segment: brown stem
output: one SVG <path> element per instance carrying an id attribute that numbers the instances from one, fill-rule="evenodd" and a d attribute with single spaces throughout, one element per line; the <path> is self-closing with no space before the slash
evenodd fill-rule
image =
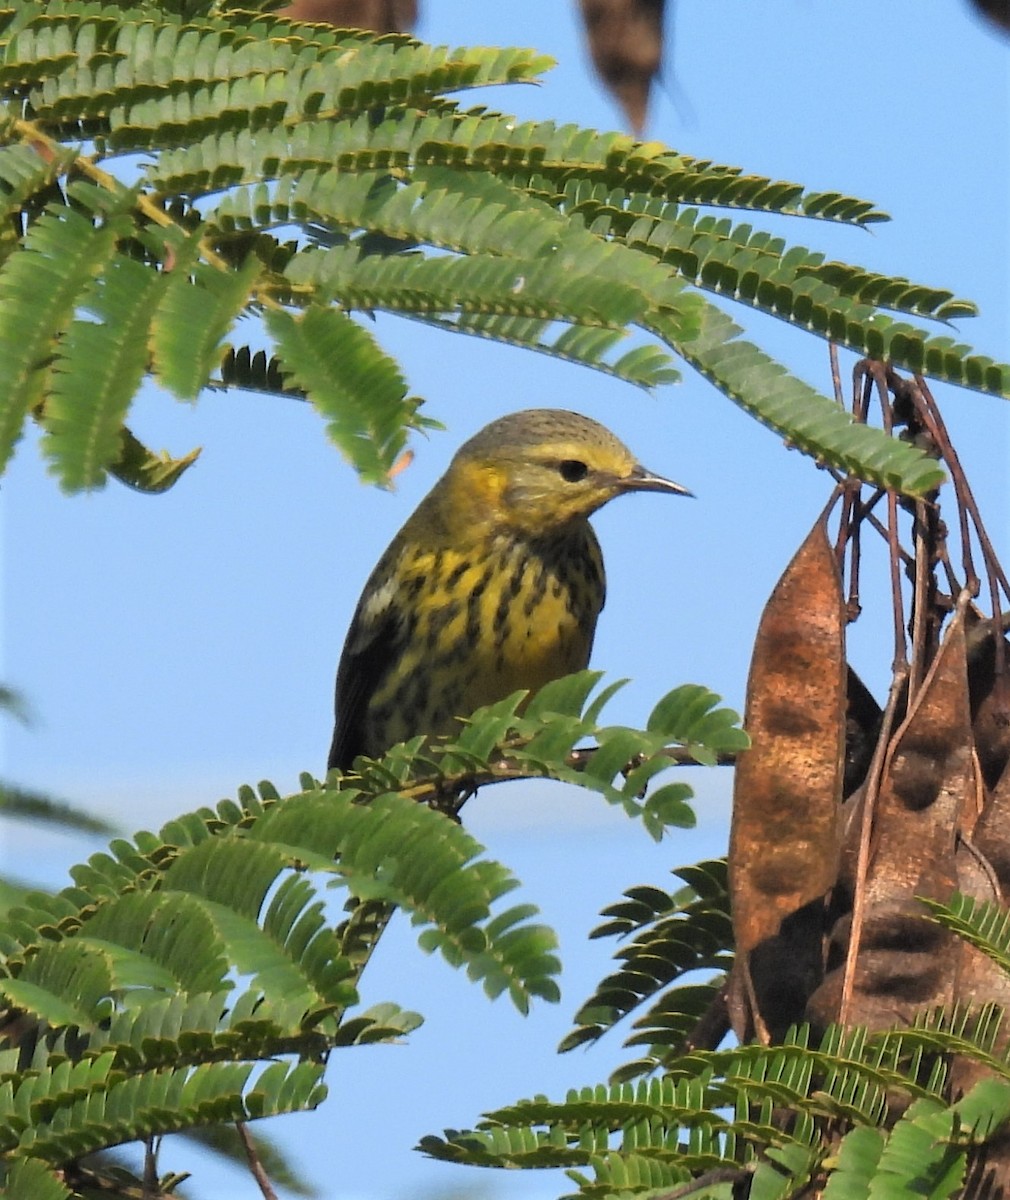
<path id="1" fill-rule="evenodd" d="M 258 1150 L 246 1123 L 240 1120 L 236 1125 L 236 1129 L 243 1144 L 252 1174 L 259 1187 L 264 1200 L 278 1200 L 278 1196 L 271 1185 L 259 1156 Z"/>
<path id="2" fill-rule="evenodd" d="M 479 788 L 512 780 L 546 778 L 543 774 L 504 757 L 486 772 L 471 774 L 452 783 L 445 780 L 428 778 L 399 789 L 401 795 L 429 805 L 457 821 L 463 805 Z M 359 903 L 352 909 L 340 929 L 344 950 L 354 965 L 353 983 L 359 979 L 395 911 L 395 906 L 385 901 L 367 900 Z M 678 765 L 708 766 L 680 747 L 667 747 L 657 752 Z M 567 759 L 568 765 L 578 771 L 584 770 L 599 747 L 588 747 L 571 752 Z M 723 752 L 716 756 L 715 765 L 732 766 L 737 762 L 736 752 Z M 624 769 L 626 774 L 638 764 L 630 763 Z"/>
<path id="3" fill-rule="evenodd" d="M 917 501 L 914 538 L 915 558 L 912 623 L 912 651 L 909 678 L 909 691 L 908 702 L 910 706 L 926 674 L 928 653 L 927 640 L 927 619 L 929 615 L 930 540 L 927 536 L 927 518 L 924 504 Z"/>
<path id="4" fill-rule="evenodd" d="M 728 981 L 718 991 L 690 1031 L 676 1049 L 677 1056 L 687 1055 L 698 1049 L 715 1050 L 729 1031 L 730 1025 L 728 1006 L 728 996 L 729 986 Z"/>
<path id="5" fill-rule="evenodd" d="M 860 598 L 861 535 L 862 525 L 862 520 L 858 519 L 853 524 L 850 540 L 851 549 L 849 558 L 850 566 L 849 594 L 847 600 L 847 615 L 850 622 L 856 619 L 861 609 Z"/>
<path id="6" fill-rule="evenodd" d="M 916 375 L 915 384 L 922 402 L 921 406 L 924 423 L 942 451 L 944 461 L 950 471 L 958 501 L 958 505 L 966 586 L 977 596 L 979 581 L 972 562 L 967 521 L 969 515 L 981 548 L 989 585 L 992 612 L 996 615 L 1001 610 L 1000 585 L 1006 596 L 1010 599 L 1010 584 L 990 540 L 969 482 L 947 432 L 939 408 L 924 377 Z M 1002 638 L 997 638 L 995 644 L 995 670 L 998 680 L 1006 677 L 1006 651 Z"/>
<path id="7" fill-rule="evenodd" d="M 854 885 L 853 906 L 849 942 L 847 951 L 838 1019 L 840 1024 L 846 1024 L 851 1006 L 855 972 L 859 952 L 863 911 L 865 903 L 865 884 L 869 863 L 874 809 L 883 773 L 883 767 L 897 710 L 907 676 L 907 663 L 904 668 L 895 670 L 877 741 L 867 774 L 860 821 L 860 834 Z"/>
<path id="8" fill-rule="evenodd" d="M 860 524 L 865 521 L 887 542 L 888 536 L 887 528 L 873 512 L 873 508 L 886 494 L 884 489 L 876 489 L 871 497 L 864 503 L 854 506 L 852 522 Z M 904 567 L 911 569 L 915 559 L 899 545 L 898 550 Z M 843 554 L 846 537 L 844 530 L 840 528 L 837 553 Z M 829 472 L 838 483 L 844 483 L 845 477 L 833 468 L 829 468 Z M 953 585 L 957 591 L 958 585 Z"/>
<path id="9" fill-rule="evenodd" d="M 860 423 L 865 423 L 869 404 L 869 400 L 872 394 L 872 386 L 873 380 L 868 360 L 864 359 L 857 363 L 853 370 L 853 397 L 852 410 L 854 419 Z"/>
<path id="10" fill-rule="evenodd" d="M 156 1140 L 154 1136 L 144 1139 L 144 1165 L 142 1187 L 143 1200 L 156 1200 L 160 1193 L 157 1169 L 157 1157 Z"/>
<path id="11" fill-rule="evenodd" d="M 836 403 L 841 407 L 844 403 L 839 364 L 838 349 L 837 345 L 833 342 L 829 342 L 828 346 L 830 367 L 834 396 Z"/>
<path id="12" fill-rule="evenodd" d="M 938 408 L 923 378 L 917 375 L 911 394 L 917 402 L 916 410 L 929 436 L 936 446 L 946 467 L 949 471 L 957 500 L 965 585 L 977 594 L 979 580 L 972 557 L 968 513 L 977 516 L 977 511 L 965 473 L 947 432 Z M 901 381 L 905 389 L 909 387 L 906 381 Z"/>
<path id="13" fill-rule="evenodd" d="M 679 1200 L 697 1194 L 699 1189 L 726 1182 L 735 1183 L 746 1179 L 751 1176 L 756 1168 L 755 1164 L 751 1166 L 717 1167 L 705 1172 L 694 1179 L 669 1191 L 653 1196 L 652 1200 Z"/>
<path id="14" fill-rule="evenodd" d="M 893 668 L 895 673 L 907 673 L 908 663 L 905 638 L 904 612 L 901 587 L 900 548 L 897 524 L 898 518 L 898 506 L 896 493 L 889 492 L 887 497 L 888 511 L 888 524 L 887 531 L 892 597 L 892 609 L 894 644 Z"/>
<path id="15" fill-rule="evenodd" d="M 888 512 L 887 529 L 892 597 L 892 610 L 895 646 L 893 667 L 896 674 L 907 674 L 908 662 L 906 650 L 905 628 L 900 569 L 901 557 L 900 539 L 898 529 L 898 497 L 892 489 L 887 492 L 887 506 Z M 882 414 L 882 421 L 885 432 L 893 436 L 893 411 L 885 382 L 877 373 L 875 377 Z M 872 364 L 868 371 L 878 365 Z"/>
<path id="16" fill-rule="evenodd" d="M 958 844 L 963 845 L 970 854 L 989 885 L 994 901 L 1001 905 L 1005 904 L 1001 885 L 995 870 L 987 856 L 982 853 L 966 833 L 959 830 L 957 834 Z"/>
<path id="17" fill-rule="evenodd" d="M 469 775 L 459 782 L 462 787 L 465 782 L 466 796 L 470 796 L 480 788 L 509 781 L 551 778 L 521 763 L 510 760 L 506 757 L 493 764 L 488 771 Z M 399 789 L 401 795 L 425 802 L 436 799 L 440 786 L 439 781 L 430 778 L 421 780 L 411 786 Z M 674 764 L 684 766 L 708 766 L 713 764 L 701 761 L 681 747 L 672 746 L 660 749 L 655 754 L 667 758 Z M 567 756 L 566 764 L 576 771 L 584 771 L 599 747 L 593 746 L 574 750 Z M 738 756 L 736 752 L 720 752 L 715 757 L 714 766 L 735 766 Z M 625 774 L 637 764 L 632 762 L 625 767 Z"/>

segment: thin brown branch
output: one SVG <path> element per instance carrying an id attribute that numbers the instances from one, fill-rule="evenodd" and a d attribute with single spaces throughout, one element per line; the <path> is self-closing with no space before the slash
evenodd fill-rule
<path id="1" fill-rule="evenodd" d="M 845 1025 L 851 1007 L 855 973 L 860 945 L 866 881 L 869 865 L 874 810 L 883 774 L 883 767 L 891 739 L 891 733 L 907 676 L 907 663 L 903 668 L 895 670 L 876 745 L 867 773 L 860 820 L 860 834 L 854 884 L 853 907 L 838 1020 L 840 1024 Z"/>
<path id="2" fill-rule="evenodd" d="M 860 594 L 861 533 L 862 527 L 862 520 L 856 520 L 853 524 L 849 538 L 851 548 L 849 558 L 849 586 L 846 604 L 847 617 L 849 622 L 854 621 L 861 611 Z M 857 500 L 859 493 L 858 488 L 856 494 Z"/>
<path id="3" fill-rule="evenodd" d="M 867 522 L 876 533 L 886 542 L 888 538 L 887 528 L 872 510 L 887 494 L 885 490 L 877 488 L 866 501 L 853 506 L 850 524 L 854 526 Z M 843 555 L 846 542 L 853 535 L 842 526 L 839 531 L 838 546 L 839 556 Z M 915 558 L 899 545 L 898 549 L 902 564 L 908 569 L 913 569 Z M 828 468 L 830 474 L 839 484 L 843 484 L 846 478 L 842 473 L 833 468 Z M 843 522 L 845 517 L 843 510 Z"/>
<path id="4" fill-rule="evenodd" d="M 733 972 L 739 974 L 743 982 L 744 993 L 749 1004 L 754 1035 L 762 1045 L 767 1046 L 771 1044 L 772 1040 L 771 1034 L 761 1012 L 750 969 L 749 953 L 742 953 L 738 952 L 733 965 Z"/>
<path id="5" fill-rule="evenodd" d="M 844 402 L 839 363 L 838 348 L 834 342 L 829 342 L 828 346 L 830 367 L 835 401 L 839 406 L 843 406 Z"/>
<path id="6" fill-rule="evenodd" d="M 144 1138 L 143 1200 L 156 1200 L 161 1194 L 158 1177 L 157 1166 L 157 1146 L 155 1136 Z"/>
<path id="7" fill-rule="evenodd" d="M 1010 584 L 993 547 L 969 482 L 948 434 L 939 408 L 924 377 L 915 375 L 914 394 L 921 403 L 921 414 L 927 430 L 938 446 L 945 464 L 950 472 L 958 502 L 965 580 L 965 586 L 971 590 L 973 596 L 978 594 L 980 584 L 971 555 L 971 541 L 968 529 L 969 515 L 981 548 L 989 587 L 991 608 L 994 615 L 1001 610 L 1000 586 L 1006 596 L 1010 599 Z M 997 638 L 995 644 L 995 671 L 998 680 L 1005 680 L 1007 672 L 1006 651 L 1002 638 Z"/>
<path id="8" fill-rule="evenodd" d="M 888 529 L 881 520 L 866 509 L 861 515 L 861 519 L 868 521 L 873 529 L 886 541 L 888 540 Z M 902 565 L 911 570 L 914 565 L 914 557 L 899 544 L 898 551 Z M 878 497 L 885 494 L 881 492 Z"/>
<path id="9" fill-rule="evenodd" d="M 868 360 L 858 361 L 853 370 L 853 394 L 852 411 L 854 419 L 860 423 L 865 423 L 872 394 L 873 378 Z"/>
<path id="10" fill-rule="evenodd" d="M 10 129 L 45 162 L 51 162 L 66 148 L 46 134 L 40 125 L 26 118 L 13 118 Z M 79 155 L 73 160 L 72 169 L 79 172 L 97 186 L 119 198 L 129 197 L 130 189 L 113 175 L 101 168 L 94 157 Z M 179 223 L 158 204 L 150 194 L 140 191 L 133 198 L 133 203 L 144 219 L 162 228 L 175 228 Z M 207 236 L 200 239 L 200 253 L 206 262 L 222 273 L 231 273 L 231 267 L 214 248 Z M 265 307 L 276 308 L 281 307 L 266 288 L 258 288 L 256 297 Z"/>
<path id="11" fill-rule="evenodd" d="M 992 893 L 993 900 L 1000 905 L 1005 905 L 1001 884 L 993 866 L 987 856 L 982 853 L 967 834 L 962 831 L 957 831 L 957 837 L 958 843 L 964 846 L 986 879 Z"/>
<path id="12" fill-rule="evenodd" d="M 736 752 L 720 752 L 715 757 L 714 764 L 703 762 L 680 747 L 665 747 L 655 753 L 660 756 L 667 758 L 674 764 L 684 766 L 735 766 L 738 756 Z M 588 764 L 592 756 L 599 748 L 594 746 L 574 751 L 569 757 L 571 765 L 577 770 L 584 770 Z"/>
<path id="13" fill-rule="evenodd" d="M 150 1200 L 151 1194 L 143 1181 L 136 1186 L 131 1182 L 125 1180 L 122 1173 L 117 1171 L 114 1175 L 105 1175 L 99 1170 L 95 1170 L 82 1166 L 78 1160 L 62 1172 L 63 1181 L 75 1190 L 75 1195 L 84 1193 L 93 1198 L 107 1194 L 110 1200 Z M 179 1193 L 159 1190 L 155 1193 L 156 1200 L 186 1200 Z"/>
<path id="14" fill-rule="evenodd" d="M 847 620 L 852 623 L 860 613 L 859 592 L 859 574 L 858 570 L 860 529 L 858 521 L 854 520 L 854 513 L 858 512 L 862 483 L 857 477 L 845 475 L 833 467 L 828 470 L 837 483 L 825 512 L 824 520 L 839 496 L 842 498 L 838 529 L 834 550 L 837 568 L 843 587 L 846 561 L 846 547 L 851 544 L 850 560 L 849 585 L 846 602 Z"/>
<path id="15" fill-rule="evenodd" d="M 259 1156 L 257 1147 L 246 1122 L 238 1121 L 235 1126 L 243 1144 L 252 1174 L 259 1187 L 264 1200 L 278 1200 L 277 1194 L 273 1189 Z"/>
<path id="16" fill-rule="evenodd" d="M 893 668 L 895 675 L 907 673 L 908 664 L 901 580 L 901 557 L 900 536 L 898 530 L 898 496 L 892 489 L 887 492 L 887 535 L 892 596 L 892 613 L 895 641 Z M 884 430 L 893 437 L 894 416 L 886 383 L 877 369 L 873 376 L 876 382 Z M 880 364 L 870 364 L 868 371 L 878 368 Z"/>
<path id="17" fill-rule="evenodd" d="M 887 497 L 888 513 L 888 526 L 887 533 L 892 599 L 892 611 L 894 647 L 893 670 L 897 673 L 907 673 L 908 663 L 905 636 L 905 629 L 901 582 L 899 533 L 897 528 L 898 516 L 898 506 L 897 497 L 894 492 L 889 492 Z"/>
<path id="18" fill-rule="evenodd" d="M 722 1166 L 709 1170 L 692 1180 L 671 1190 L 654 1195 L 651 1200 L 678 1200 L 696 1194 L 702 1188 L 728 1182 L 735 1183 L 746 1179 L 756 1171 L 756 1164 L 744 1166 Z"/>
<path id="19" fill-rule="evenodd" d="M 950 474 L 958 504 L 958 511 L 962 549 L 962 563 L 966 585 L 977 595 L 979 580 L 972 557 L 968 515 L 976 516 L 977 512 L 969 484 L 960 461 L 948 434 L 937 405 L 922 377 L 916 376 L 914 385 L 890 372 L 889 377 L 894 387 L 910 397 L 917 415 Z"/>
<path id="20" fill-rule="evenodd" d="M 971 517 L 983 554 L 987 568 L 998 580 L 1006 597 L 1010 600 L 1010 582 L 993 547 L 969 482 L 954 448 L 946 432 L 938 406 L 924 378 L 916 375 L 916 384 L 922 396 L 926 415 L 931 424 L 931 432 L 943 437 L 944 461 L 951 472 L 952 479 L 956 484 L 960 501 Z M 967 566 L 965 585 L 977 591 L 978 581 L 973 569 L 970 575 Z M 993 602 L 993 613 L 999 611 L 1002 606 L 1000 602 Z M 968 536 L 962 532 L 963 539 Z"/>
<path id="21" fill-rule="evenodd" d="M 439 796 L 444 801 L 448 794 L 460 791 L 468 798 L 480 788 L 511 781 L 553 778 L 522 763 L 505 757 L 490 766 L 490 770 L 457 776 L 449 783 L 443 778 L 424 778 L 409 786 L 398 789 L 402 795 L 440 807 Z M 671 763 L 682 766 L 735 766 L 738 756 L 736 752 L 721 752 L 715 755 L 712 763 L 701 761 L 681 747 L 671 746 L 659 749 L 655 754 L 669 759 Z M 599 747 L 593 746 L 574 750 L 566 757 L 566 765 L 577 771 L 584 771 Z M 637 765 L 633 762 L 626 765 L 623 772 L 627 773 Z M 462 806 L 456 803 L 455 810 Z"/>
<path id="22" fill-rule="evenodd" d="M 440 775 L 423 778 L 407 786 L 391 781 L 390 785 L 402 795 L 433 808 L 456 821 L 464 804 L 479 788 L 514 780 L 552 778 L 540 771 L 505 757 L 493 764 L 489 770 L 447 777 Z M 395 911 L 395 906 L 385 901 L 370 900 L 357 903 L 340 928 L 343 950 L 354 966 L 354 980 L 359 979 Z M 656 752 L 679 765 L 708 766 L 680 747 L 671 746 Z M 567 757 L 567 765 L 577 771 L 584 771 L 599 747 L 592 746 L 572 751 Z M 738 756 L 733 752 L 716 754 L 714 766 L 734 766 Z M 633 762 L 624 766 L 625 775 L 638 764 Z M 355 777 L 348 774 L 345 779 L 353 784 Z"/>
<path id="23" fill-rule="evenodd" d="M 929 525 L 924 503 L 917 501 L 914 534 L 915 561 L 912 618 L 912 651 L 909 678 L 908 701 L 909 707 L 926 674 L 928 664 L 927 621 L 930 614 L 929 600 L 931 568 L 930 539 L 927 535 Z"/>
<path id="24" fill-rule="evenodd" d="M 715 1050 L 729 1031 L 730 1023 L 728 1005 L 729 980 L 718 991 L 690 1031 L 678 1046 L 676 1052 L 678 1057 L 691 1053 L 696 1050 Z"/>
<path id="25" fill-rule="evenodd" d="M 852 523 L 852 514 L 858 495 L 859 483 L 849 479 L 841 472 L 833 468 L 829 468 L 830 474 L 836 481 L 837 486 L 842 492 L 842 504 L 839 520 L 839 526 L 835 544 L 835 555 L 839 573 L 843 573 L 845 558 L 845 551 L 848 540 L 851 535 Z"/>

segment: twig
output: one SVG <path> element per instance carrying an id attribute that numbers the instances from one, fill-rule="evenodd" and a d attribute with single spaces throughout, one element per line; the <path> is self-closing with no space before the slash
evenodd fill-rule
<path id="1" fill-rule="evenodd" d="M 862 528 L 862 520 L 856 520 L 852 525 L 849 537 L 850 548 L 849 565 L 849 591 L 846 603 L 847 615 L 850 622 L 855 620 L 861 610 L 860 595 L 861 532 Z M 858 485 L 855 494 L 858 499 L 860 489 Z"/>
<path id="2" fill-rule="evenodd" d="M 771 1034 L 761 1012 L 750 969 L 749 952 L 742 954 L 738 952 L 733 965 L 733 970 L 739 972 L 742 977 L 745 995 L 750 1005 L 754 1034 L 762 1045 L 767 1046 L 771 1044 L 772 1040 Z"/>
<path id="3" fill-rule="evenodd" d="M 160 1193 L 157 1169 L 157 1158 L 156 1139 L 153 1135 L 144 1139 L 144 1149 L 143 1194 L 144 1200 L 156 1200 Z"/>
<path id="4" fill-rule="evenodd" d="M 458 775 L 459 785 L 468 798 L 481 788 L 504 782 L 532 779 L 549 779 L 554 778 L 523 763 L 508 759 L 506 747 L 506 757 L 491 765 L 490 770 Z M 736 766 L 738 753 L 734 751 L 716 753 L 713 763 L 703 762 L 681 747 L 670 746 L 656 750 L 656 756 L 666 757 L 674 764 L 682 766 Z M 407 787 L 397 788 L 401 795 L 426 803 L 437 798 L 439 791 L 446 788 L 446 779 L 424 778 Z M 575 771 L 584 771 L 599 747 L 593 746 L 574 750 L 567 755 L 566 764 Z M 625 772 L 638 764 L 632 763 L 625 768 Z"/>
<path id="5" fill-rule="evenodd" d="M 950 475 L 958 501 L 958 506 L 965 586 L 977 594 L 979 579 L 972 560 L 970 532 L 967 519 L 969 512 L 977 523 L 978 516 L 970 486 L 959 459 L 947 432 L 938 408 L 922 377 L 916 376 L 914 386 L 900 379 L 903 390 L 910 391 L 919 416 L 929 436 L 936 446 Z"/>
<path id="6" fill-rule="evenodd" d="M 829 342 L 828 346 L 830 367 L 833 386 L 834 397 L 839 406 L 844 406 L 843 393 L 840 374 L 838 351 L 837 343 Z"/>
<path id="7" fill-rule="evenodd" d="M 684 766 L 709 766 L 713 764 L 703 762 L 684 750 L 677 747 L 664 747 L 656 752 L 657 756 L 666 757 L 674 764 Z M 569 757 L 571 764 L 576 770 L 584 770 L 599 748 L 595 746 L 573 751 Z M 718 766 L 736 766 L 738 756 L 736 751 L 716 753 L 714 764 Z"/>
<path id="8" fill-rule="evenodd" d="M 401 795 L 437 809 L 456 821 L 463 804 L 481 788 L 498 783 L 523 779 L 542 779 L 551 777 L 520 762 L 511 761 L 506 756 L 486 771 L 447 777 L 441 776 L 424 778 L 406 787 L 396 786 Z M 380 900 L 365 900 L 357 903 L 339 929 L 343 951 L 352 962 L 354 971 L 351 982 L 356 983 L 370 960 L 379 940 L 395 911 L 396 905 Z M 678 765 L 693 766 L 708 766 L 680 747 L 672 746 L 657 751 L 657 755 L 665 757 Z M 572 751 L 567 757 L 567 765 L 577 771 L 584 771 L 599 747 L 593 746 Z M 734 766 L 737 760 L 736 752 L 723 752 L 715 755 L 715 766 Z M 354 783 L 354 775 L 345 775 L 344 779 Z M 626 764 L 625 774 L 637 764 Z"/>
<path id="9" fill-rule="evenodd" d="M 900 569 L 901 554 L 900 537 L 898 529 L 898 497 L 893 489 L 887 491 L 887 538 L 889 551 L 895 645 L 894 668 L 895 672 L 908 666 Z M 876 387 L 884 431 L 893 437 L 895 416 L 883 368 L 877 363 L 868 363 L 866 369 L 868 377 L 872 379 Z"/>
<path id="10" fill-rule="evenodd" d="M 888 537 L 887 528 L 872 511 L 875 506 L 886 494 L 885 490 L 877 488 L 868 500 L 852 506 L 853 512 L 850 523 L 855 526 L 867 521 L 885 542 Z M 845 525 L 846 515 L 843 508 L 842 519 L 843 523 L 839 530 L 838 551 L 840 564 L 846 540 L 852 534 L 847 534 Z M 898 548 L 902 563 L 907 568 L 911 569 L 915 559 L 900 545 Z M 838 483 L 844 484 L 846 478 L 840 471 L 829 467 L 829 472 Z"/>
<path id="11" fill-rule="evenodd" d="M 18 117 L 11 122 L 12 131 L 45 162 L 52 162 L 64 149 L 61 144 L 47 135 L 38 122 Z M 101 168 L 94 157 L 79 154 L 68 166 L 68 173 L 71 166 L 97 186 L 120 199 L 130 197 L 130 189 L 113 175 Z M 150 194 L 140 192 L 131 199 L 134 207 L 144 218 L 160 228 L 171 229 L 181 228 L 178 221 L 161 207 Z M 199 242 L 201 255 L 207 263 L 222 273 L 231 273 L 231 266 L 214 248 L 209 237 L 202 237 Z M 264 287 L 257 287 L 256 299 L 266 307 L 275 309 L 281 306 Z"/>
<path id="12" fill-rule="evenodd" d="M 901 547 L 898 529 L 898 497 L 892 489 L 886 491 L 887 503 L 887 527 L 879 530 L 887 541 L 889 553 L 895 650 L 893 664 L 894 672 L 904 671 L 908 666 L 901 584 L 901 565 L 908 557 Z M 881 364 L 864 359 L 857 363 L 853 371 L 853 416 L 856 421 L 865 423 L 870 399 L 875 389 L 881 410 L 883 429 L 893 437 L 895 415 L 891 404 L 886 373 Z M 871 506 L 879 498 L 879 494 L 871 499 Z"/>
<path id="13" fill-rule="evenodd" d="M 259 1187 L 264 1200 L 278 1200 L 277 1194 L 274 1190 L 267 1176 L 254 1141 L 246 1123 L 240 1120 L 236 1125 L 236 1129 L 243 1144 L 252 1174 Z"/>
<path id="14" fill-rule="evenodd" d="M 985 877 L 992 891 L 994 901 L 998 904 L 1004 905 L 1004 898 L 999 879 L 988 857 L 982 853 L 969 836 L 962 831 L 958 831 L 957 838 L 959 843 L 963 845 L 970 854 Z"/>
<path id="15" fill-rule="evenodd" d="M 728 997 L 729 985 L 728 980 L 714 996 L 691 1030 L 677 1047 L 677 1057 L 688 1054 L 698 1049 L 715 1050 L 721 1042 L 730 1028 L 728 1008 Z"/>
<path id="16" fill-rule="evenodd" d="M 892 597 L 892 608 L 894 647 L 893 669 L 896 674 L 907 674 L 908 664 L 905 636 L 904 613 L 901 586 L 900 559 L 900 546 L 897 525 L 897 495 L 893 492 L 889 492 L 887 497 L 888 507 L 888 542 Z"/>
<path id="17" fill-rule="evenodd" d="M 119 1172 L 112 1175 L 103 1175 L 100 1171 L 83 1167 L 78 1160 L 62 1172 L 62 1179 L 67 1186 L 75 1189 L 75 1195 L 85 1193 L 92 1198 L 107 1194 L 110 1200 L 148 1200 L 152 1195 L 148 1190 L 146 1184 L 142 1182 L 139 1190 L 131 1180 L 127 1183 Z M 152 1194 L 158 1200 L 186 1200 L 178 1192 L 158 1190 Z"/>
<path id="18" fill-rule="evenodd" d="M 914 542 L 915 560 L 911 640 L 912 651 L 908 693 L 908 702 L 910 706 L 926 674 L 928 652 L 926 630 L 929 612 L 930 544 L 931 539 L 927 538 L 927 516 L 924 503 L 917 502 L 915 508 Z"/>
<path id="19" fill-rule="evenodd" d="M 968 526 L 969 515 L 980 545 L 989 587 L 991 608 L 994 615 L 1001 610 L 1000 589 L 1010 598 L 1010 583 L 990 540 L 969 482 L 948 434 L 939 408 L 924 377 L 916 374 L 914 386 L 901 381 L 918 402 L 917 409 L 930 436 L 936 444 L 949 471 L 958 501 L 963 567 L 965 574 L 965 585 L 974 596 L 978 594 L 980 583 L 971 555 L 971 541 Z M 1006 678 L 1006 653 L 1002 638 L 995 638 L 995 671 L 998 681 Z"/>
<path id="20" fill-rule="evenodd" d="M 694 1194 L 701 1188 L 727 1182 L 735 1183 L 753 1175 L 757 1164 L 743 1166 L 726 1166 L 714 1168 L 692 1180 L 671 1190 L 654 1195 L 651 1200 L 681 1200 Z"/>
<path id="21" fill-rule="evenodd" d="M 883 767 L 900 698 L 907 676 L 907 662 L 901 669 L 896 668 L 882 719 L 878 738 L 868 770 L 860 820 L 860 835 L 853 893 L 853 907 L 838 1018 L 839 1024 L 846 1025 L 854 987 L 854 979 L 860 944 L 863 909 L 865 902 L 865 883 L 868 871 L 874 810 L 883 772 Z"/>

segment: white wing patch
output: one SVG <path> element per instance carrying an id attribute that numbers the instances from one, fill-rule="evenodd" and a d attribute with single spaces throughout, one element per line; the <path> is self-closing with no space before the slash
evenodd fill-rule
<path id="1" fill-rule="evenodd" d="M 371 627 L 380 622 L 391 603 L 399 586 L 399 581 L 393 574 L 389 574 L 382 584 L 364 596 L 359 616 L 362 623 L 367 627 Z"/>

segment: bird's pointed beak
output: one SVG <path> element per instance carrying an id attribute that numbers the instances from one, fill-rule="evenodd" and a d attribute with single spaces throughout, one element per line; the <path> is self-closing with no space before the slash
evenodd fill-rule
<path id="1" fill-rule="evenodd" d="M 694 497 L 694 493 L 680 484 L 653 473 L 640 465 L 636 465 L 627 476 L 620 481 L 622 489 L 628 491 L 653 491 Z"/>

